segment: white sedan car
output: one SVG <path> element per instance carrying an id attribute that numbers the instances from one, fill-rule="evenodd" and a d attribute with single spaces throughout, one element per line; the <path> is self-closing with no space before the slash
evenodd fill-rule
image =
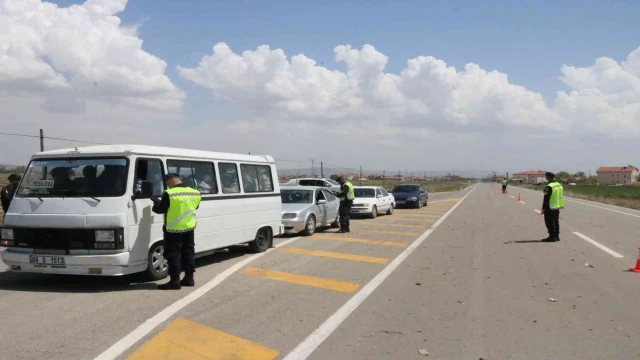
<path id="1" fill-rule="evenodd" d="M 355 197 L 351 211 L 351 215 L 363 214 L 367 215 L 371 218 L 376 218 L 379 213 L 385 213 L 388 215 L 392 215 L 396 205 L 394 196 L 386 191 L 384 188 L 376 186 L 365 186 L 361 187 L 354 187 Z"/>

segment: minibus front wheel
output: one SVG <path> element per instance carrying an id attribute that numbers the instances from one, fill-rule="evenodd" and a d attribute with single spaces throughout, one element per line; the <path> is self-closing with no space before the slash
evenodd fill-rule
<path id="1" fill-rule="evenodd" d="M 149 280 L 154 281 L 160 280 L 168 276 L 168 262 L 164 254 L 164 250 L 165 250 L 163 241 L 159 241 L 154 244 L 150 249 L 148 255 L 148 264 L 146 272 L 146 276 Z"/>
<path id="2" fill-rule="evenodd" d="M 249 243 L 249 247 L 252 252 L 257 253 L 261 253 L 266 251 L 273 246 L 273 236 L 270 227 L 266 227 L 258 230 L 255 239 Z"/>

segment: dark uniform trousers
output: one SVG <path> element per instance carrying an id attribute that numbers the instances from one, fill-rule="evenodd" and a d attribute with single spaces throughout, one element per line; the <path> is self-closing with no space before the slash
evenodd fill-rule
<path id="1" fill-rule="evenodd" d="M 559 236 L 560 228 L 559 222 L 560 210 L 552 210 L 544 209 L 544 216 L 545 224 L 549 233 L 549 237 L 555 237 Z"/>
<path id="2" fill-rule="evenodd" d="M 339 207 L 340 225 L 344 227 L 345 225 L 346 227 L 350 226 L 350 217 L 353 201 L 351 200 L 340 201 Z"/>
<path id="3" fill-rule="evenodd" d="M 169 274 L 172 281 L 179 281 L 181 270 L 184 270 L 186 279 L 192 278 L 195 271 L 195 262 L 194 257 L 195 253 L 194 230 L 182 233 L 170 233 L 165 231 L 165 256 L 167 257 L 169 269 Z"/>

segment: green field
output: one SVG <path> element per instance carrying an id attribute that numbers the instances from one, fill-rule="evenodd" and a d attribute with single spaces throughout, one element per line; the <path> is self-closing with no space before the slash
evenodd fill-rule
<path id="1" fill-rule="evenodd" d="M 567 196 L 594 201 L 620 206 L 636 209 L 640 209 L 640 186 L 588 186 L 584 185 L 570 186 L 564 186 L 564 191 Z M 523 185 L 523 187 L 541 191 L 542 191 L 545 185 Z"/>

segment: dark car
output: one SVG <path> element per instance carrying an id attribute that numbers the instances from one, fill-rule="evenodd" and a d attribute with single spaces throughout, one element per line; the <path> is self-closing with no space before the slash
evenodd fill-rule
<path id="1" fill-rule="evenodd" d="M 419 208 L 423 206 L 427 206 L 428 199 L 428 195 L 422 186 L 413 184 L 405 184 L 401 185 L 398 185 L 393 188 L 392 193 L 396 201 L 397 207 L 403 206 Z"/>

